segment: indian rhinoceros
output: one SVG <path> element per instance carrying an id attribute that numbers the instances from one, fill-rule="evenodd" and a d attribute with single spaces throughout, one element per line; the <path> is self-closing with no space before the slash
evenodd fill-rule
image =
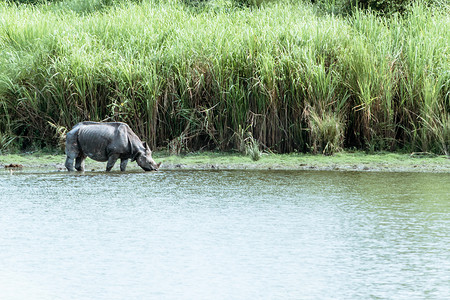
<path id="1" fill-rule="evenodd" d="M 87 121 L 76 124 L 67 134 L 66 139 L 66 147 L 65 151 L 67 156 L 65 164 L 68 171 L 74 171 L 73 164 L 75 159 L 75 169 L 79 171 L 84 171 L 85 159 L 89 157 L 94 160 L 103 162 L 107 161 L 106 171 L 110 171 L 118 159 L 121 159 L 120 170 L 125 171 L 129 158 L 132 161 L 136 160 L 137 164 L 146 171 L 158 170 L 161 164 L 156 164 L 151 155 L 152 153 L 148 145 L 140 140 L 127 124 L 120 122 L 95 122 Z"/>

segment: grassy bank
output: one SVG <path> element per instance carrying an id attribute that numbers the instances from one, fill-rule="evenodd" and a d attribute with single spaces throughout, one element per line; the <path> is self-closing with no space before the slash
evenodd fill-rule
<path id="1" fill-rule="evenodd" d="M 197 169 L 208 170 L 221 170 L 226 169 L 249 170 L 321 170 L 354 171 L 403 172 L 436 172 L 450 174 L 450 160 L 444 156 L 390 153 L 367 154 L 362 152 L 342 152 L 332 156 L 327 156 L 295 153 L 289 154 L 264 154 L 260 160 L 254 161 L 248 157 L 235 153 L 213 152 L 201 152 L 180 156 L 171 155 L 165 152 L 154 152 L 153 156 L 157 162 L 162 162 L 161 170 L 193 170 Z M 40 152 L 29 154 L 0 155 L 0 171 L 7 171 L 10 164 L 23 166 L 23 171 L 67 171 L 64 167 L 65 156 L 61 154 L 55 154 Z M 87 159 L 86 164 L 86 170 L 105 171 L 106 164 Z M 129 163 L 127 171 L 143 171 L 134 163 Z M 119 171 L 118 162 L 113 170 Z"/>
<path id="2" fill-rule="evenodd" d="M 239 149 L 243 140 L 250 136 L 263 147 L 280 152 L 302 151 L 332 153 L 344 147 L 373 150 L 391 150 L 428 151 L 449 155 L 450 133 L 450 17 L 447 6 L 439 8 L 416 4 L 410 7 L 404 16 L 379 17 L 373 13 L 358 11 L 347 17 L 328 14 L 313 6 L 292 1 L 273 1 L 258 8 L 238 7 L 227 1 L 217 1 L 201 10 L 170 0 L 162 1 L 123 2 L 110 6 L 95 6 L 96 1 L 69 1 L 32 6 L 0 3 L 0 152 L 14 145 L 31 146 L 57 145 L 59 136 L 81 120 L 113 120 L 126 122 L 153 147 L 169 148 L 174 152 L 203 149 Z"/>

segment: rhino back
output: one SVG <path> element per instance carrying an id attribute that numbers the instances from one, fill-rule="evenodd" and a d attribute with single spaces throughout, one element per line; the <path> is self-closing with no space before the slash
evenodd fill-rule
<path id="1" fill-rule="evenodd" d="M 127 125 L 123 123 L 106 123 L 84 122 L 85 124 L 80 125 L 78 132 L 78 143 L 83 153 L 93 159 L 99 161 L 104 161 L 108 160 L 109 156 L 113 154 L 119 154 L 123 157 L 126 156 L 129 151 L 127 132 Z"/>

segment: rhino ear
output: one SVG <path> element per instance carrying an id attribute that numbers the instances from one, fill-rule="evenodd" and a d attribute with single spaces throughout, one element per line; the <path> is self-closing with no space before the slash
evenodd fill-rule
<path id="1" fill-rule="evenodd" d="M 151 154 L 151 149 L 150 148 L 146 142 L 143 142 L 143 146 L 144 146 L 146 152 L 150 152 Z"/>

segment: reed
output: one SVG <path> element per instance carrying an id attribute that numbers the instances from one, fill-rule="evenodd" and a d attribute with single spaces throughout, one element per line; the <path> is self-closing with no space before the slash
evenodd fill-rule
<path id="1" fill-rule="evenodd" d="M 254 140 L 273 151 L 284 152 L 332 149 L 331 153 L 345 147 L 356 147 L 361 149 L 427 151 L 448 154 L 448 118 L 450 107 L 450 48 L 450 18 L 445 8 L 429 7 L 419 2 L 409 7 L 403 16 L 382 17 L 374 13 L 357 10 L 348 17 L 321 13 L 314 6 L 293 1 L 267 1 L 256 7 L 236 5 L 231 1 L 221 1 L 194 8 L 179 1 L 94 1 L 89 5 L 74 0 L 42 5 L 15 5 L 1 2 L 0 10 L 0 131 L 19 141 L 39 146 L 56 145 L 55 128 L 69 128 L 82 119 L 125 121 L 154 147 L 172 147 L 176 153 L 181 149 L 239 149 L 239 143 L 235 137 L 240 128 L 248 128 Z"/>

